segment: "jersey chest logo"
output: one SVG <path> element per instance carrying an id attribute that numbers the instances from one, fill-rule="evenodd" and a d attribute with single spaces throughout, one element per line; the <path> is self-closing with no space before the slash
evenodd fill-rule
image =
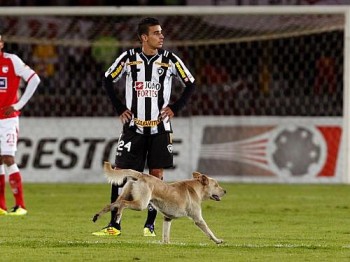
<path id="1" fill-rule="evenodd" d="M 8 73 L 9 69 L 9 67 L 7 66 L 2 66 L 2 73 Z"/>
<path id="2" fill-rule="evenodd" d="M 158 92 L 161 88 L 161 84 L 157 82 L 149 81 L 136 81 L 134 87 L 136 91 L 137 95 L 137 97 L 158 97 Z"/>

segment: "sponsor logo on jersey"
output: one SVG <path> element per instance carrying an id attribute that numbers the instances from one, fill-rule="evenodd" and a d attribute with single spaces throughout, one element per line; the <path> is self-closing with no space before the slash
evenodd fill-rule
<path id="1" fill-rule="evenodd" d="M 127 65 L 129 66 L 130 65 L 135 65 L 144 63 L 141 61 L 130 61 L 132 62 L 128 62 Z"/>
<path id="2" fill-rule="evenodd" d="M 156 60 L 155 64 L 158 65 L 165 67 L 170 67 L 170 64 L 166 63 L 157 62 Z"/>
<path id="3" fill-rule="evenodd" d="M 161 121 L 159 120 L 143 120 L 136 118 L 134 118 L 134 123 L 139 126 L 146 127 L 154 127 L 158 125 Z"/>
<path id="4" fill-rule="evenodd" d="M 7 88 L 7 78 L 5 77 L 0 77 L 0 92 L 6 90 Z"/>
<path id="5" fill-rule="evenodd" d="M 147 81 L 136 81 L 134 87 L 137 93 L 137 97 L 158 97 L 158 92 L 161 88 L 161 84 L 157 82 Z"/>
<path id="6" fill-rule="evenodd" d="M 8 73 L 9 69 L 9 67 L 7 66 L 2 66 L 2 72 L 4 73 Z"/>
<path id="7" fill-rule="evenodd" d="M 123 67 L 122 65 L 119 65 L 114 72 L 111 73 L 112 78 L 115 78 L 121 71 Z"/>
<path id="8" fill-rule="evenodd" d="M 182 78 L 185 79 L 187 76 L 179 62 L 176 62 L 175 64 Z"/>
<path id="9" fill-rule="evenodd" d="M 136 81 L 135 84 L 135 89 L 138 90 L 143 90 L 144 82 Z"/>

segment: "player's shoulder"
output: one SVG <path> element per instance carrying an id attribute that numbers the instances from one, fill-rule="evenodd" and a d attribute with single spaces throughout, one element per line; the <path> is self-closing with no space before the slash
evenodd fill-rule
<path id="1" fill-rule="evenodd" d="M 134 48 L 130 49 L 127 51 L 126 52 L 128 56 L 132 56 L 137 54 L 142 53 L 142 49 L 138 47 L 139 48 Z"/>
<path id="2" fill-rule="evenodd" d="M 174 54 L 173 53 L 173 52 L 163 49 L 159 49 L 158 52 L 159 54 L 165 57 L 172 58 Z"/>
<path id="3" fill-rule="evenodd" d="M 135 50 L 136 49 L 128 49 L 130 50 L 123 51 L 119 56 L 117 59 L 118 60 L 123 60 L 127 59 L 131 57 L 137 53 Z"/>
<path id="4" fill-rule="evenodd" d="M 4 51 L 3 56 L 4 58 L 11 59 L 19 59 L 19 58 L 16 54 L 5 52 Z"/>
<path id="5" fill-rule="evenodd" d="M 181 62 L 182 64 L 182 61 L 180 57 L 178 56 L 173 52 L 167 50 L 163 50 L 164 54 L 164 56 L 166 56 L 171 62 L 175 64 L 177 62 Z"/>
<path id="6" fill-rule="evenodd" d="M 19 65 L 23 64 L 23 62 L 16 54 L 4 52 L 3 54 L 3 58 L 8 59 L 14 64 Z"/>

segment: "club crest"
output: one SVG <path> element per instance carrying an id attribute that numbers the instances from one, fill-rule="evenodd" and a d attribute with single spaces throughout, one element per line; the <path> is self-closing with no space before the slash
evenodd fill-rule
<path id="1" fill-rule="evenodd" d="M 2 73 L 8 73 L 9 69 L 9 67 L 7 66 L 2 66 Z"/>
<path id="2" fill-rule="evenodd" d="M 160 68 L 157 69 L 157 71 L 160 77 L 164 72 L 164 69 L 160 67 Z"/>

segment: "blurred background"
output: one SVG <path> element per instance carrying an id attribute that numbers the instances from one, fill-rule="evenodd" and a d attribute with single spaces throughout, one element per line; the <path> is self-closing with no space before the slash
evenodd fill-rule
<path id="1" fill-rule="evenodd" d="M 344 98 L 344 39 L 345 15 L 336 13 L 314 13 L 287 14 L 282 10 L 280 14 L 263 13 L 243 14 L 204 15 L 200 13 L 186 16 L 180 14 L 162 15 L 158 10 L 155 16 L 160 19 L 165 37 L 165 48 L 176 53 L 188 66 L 196 79 L 198 87 L 190 103 L 178 116 L 182 120 L 204 128 L 198 139 L 200 144 L 194 152 L 182 153 L 183 156 L 196 155 L 187 166 L 186 171 L 205 166 L 208 159 L 216 160 L 203 169 L 212 172 L 222 165 L 219 176 L 228 178 L 232 174 L 237 179 L 244 177 L 278 176 L 279 172 L 299 178 L 310 173 L 314 176 L 337 177 L 336 181 L 342 181 L 343 173 L 339 171 L 338 154 L 340 149 Z M 136 13 L 132 15 L 115 15 L 99 13 L 86 15 L 27 15 L 24 8 L 23 15 L 0 15 L 0 32 L 5 39 L 7 51 L 18 55 L 40 75 L 42 82 L 36 93 L 22 112 L 24 118 L 51 118 L 55 124 L 57 118 L 96 118 L 116 117 L 102 86 L 102 80 L 104 73 L 120 53 L 138 45 L 136 34 L 137 23 L 142 17 Z M 346 1 L 204 1 L 188 0 L 140 1 L 118 1 L 118 6 L 148 6 L 152 5 L 174 7 L 181 5 L 194 6 L 213 5 L 213 11 L 216 6 L 275 6 L 279 7 L 305 5 L 344 5 Z M 287 123 L 292 123 L 291 134 L 310 134 L 312 150 L 305 153 L 310 159 L 305 162 L 303 154 L 287 156 L 285 160 L 277 159 L 274 155 L 278 149 L 279 134 L 286 130 L 280 130 L 278 134 L 269 133 Z M 210 155 L 207 145 L 236 142 L 249 139 L 238 134 L 239 130 L 250 133 L 247 129 L 253 123 L 265 126 L 263 131 L 253 132 L 250 138 L 264 134 L 277 140 L 263 144 L 265 151 L 258 150 L 248 154 L 235 146 L 222 151 L 232 151 L 231 155 L 223 155 L 217 159 L 218 148 L 214 148 Z M 115 5 L 115 1 L 46 1 L 45 6 L 68 6 L 75 7 L 98 6 L 103 7 Z M 41 1 L 1 1 L 1 5 L 9 7 L 42 6 Z M 217 126 L 230 125 L 236 129 L 225 129 L 218 132 L 218 128 L 211 129 L 197 122 L 196 117 L 204 117 L 206 122 Z M 175 81 L 171 100 L 176 100 L 182 91 L 181 83 Z M 122 98 L 124 90 L 123 81 L 119 81 L 116 88 Z M 336 130 L 320 131 L 320 124 L 323 128 L 336 126 Z M 306 146 L 300 139 L 290 144 Z M 215 123 L 217 117 L 226 117 L 222 123 Z M 304 167 L 292 171 L 297 162 Z M 186 138 L 179 138 L 178 143 L 184 145 Z M 113 153 L 107 152 L 107 158 L 113 158 Z M 249 123 L 238 120 L 250 118 Z M 297 123 L 304 122 L 301 130 Z M 40 141 L 39 137 L 28 141 Z M 268 120 L 261 123 L 262 116 Z M 228 133 L 238 135 L 231 138 Z M 190 149 L 179 149 L 179 153 Z M 330 169 L 329 160 L 333 163 Z M 319 142 L 315 137 L 321 137 Z"/>

